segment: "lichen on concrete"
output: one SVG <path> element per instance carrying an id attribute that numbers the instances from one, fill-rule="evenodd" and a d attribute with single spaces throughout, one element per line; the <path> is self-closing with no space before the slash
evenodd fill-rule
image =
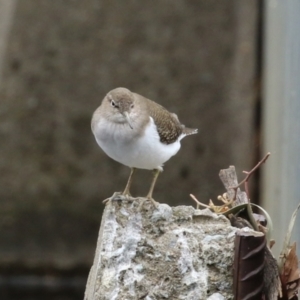
<path id="1" fill-rule="evenodd" d="M 217 299 L 233 299 L 232 290 L 232 272 L 234 241 L 236 228 L 231 227 L 226 217 L 212 213 L 209 209 L 197 210 L 190 206 L 171 207 L 165 204 L 160 204 L 156 210 L 150 203 L 146 202 L 142 210 L 138 210 L 139 200 L 132 201 L 111 202 L 106 206 L 102 221 L 94 263 L 90 273 L 85 299 L 114 300 L 125 300 L 144 299 L 149 300 L 172 299 L 188 299 L 192 300 Z"/>

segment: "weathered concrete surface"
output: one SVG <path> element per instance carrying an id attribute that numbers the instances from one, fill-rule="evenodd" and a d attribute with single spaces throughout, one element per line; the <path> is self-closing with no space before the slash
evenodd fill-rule
<path id="1" fill-rule="evenodd" d="M 172 201 L 172 205 L 192 203 L 188 196 L 191 192 L 204 202 L 210 198 L 215 199 L 223 190 L 217 174 L 221 168 L 234 164 L 239 172 L 252 166 L 255 101 L 255 81 L 257 22 L 257 1 L 239 0 L 191 0 L 147 0 L 143 1 L 95 0 L 78 1 L 16 0 L 10 23 L 11 31 L 7 31 L 2 64 L 0 93 L 0 263 L 36 266 L 50 265 L 56 268 L 69 268 L 79 265 L 89 265 L 93 252 L 94 242 L 102 212 L 102 200 L 125 187 L 129 169 L 109 159 L 97 146 L 90 129 L 90 117 L 107 91 L 118 86 L 125 86 L 162 104 L 180 116 L 180 120 L 188 126 L 199 128 L 199 134 L 183 140 L 180 152 L 165 165 L 165 171 L 160 175 L 154 193 L 155 200 L 162 202 Z M 149 188 L 151 177 L 150 172 L 138 171 L 138 176 L 134 178 L 132 193 L 136 196 L 144 196 Z"/>
<path id="2" fill-rule="evenodd" d="M 204 300 L 209 299 L 232 299 L 232 269 L 234 253 L 234 241 L 236 228 L 231 227 L 226 217 L 217 215 L 208 210 L 196 210 L 190 206 L 171 207 L 166 204 L 160 204 L 156 211 L 150 203 L 146 203 L 142 211 L 138 210 L 139 200 L 132 202 L 125 201 L 109 203 L 105 209 L 100 230 L 94 264 L 91 270 L 87 286 L 85 300 L 122 300 L 145 299 L 149 300 L 172 299 Z"/>

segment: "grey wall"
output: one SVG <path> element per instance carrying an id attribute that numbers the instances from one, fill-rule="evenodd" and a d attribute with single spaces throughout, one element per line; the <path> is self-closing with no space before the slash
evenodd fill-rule
<path id="1" fill-rule="evenodd" d="M 199 135 L 183 139 L 181 151 L 165 165 L 165 170 L 158 180 L 154 196 L 157 201 L 193 205 L 188 195 L 192 193 L 205 203 L 209 198 L 216 199 L 223 189 L 218 177 L 219 169 L 235 165 L 239 172 L 252 166 L 257 148 L 254 132 L 254 117 L 256 94 L 257 1 L 236 0 L 228 1 L 205 0 L 201 1 L 168 0 L 158 1 L 101 1 L 97 0 L 77 1 L 15 0 L 16 8 L 9 14 L 7 35 L 0 35 L 5 50 L 0 57 L 1 90 L 0 111 L 0 263 L 17 262 L 32 265 L 42 265 L 46 263 L 68 268 L 80 263 L 89 265 L 92 260 L 101 213 L 103 199 L 124 188 L 130 169 L 111 160 L 98 148 L 90 131 L 90 119 L 93 111 L 108 91 L 119 86 L 123 86 L 158 102 L 179 115 L 182 122 L 188 126 L 199 128 Z M 150 185 L 150 172 L 140 171 L 133 184 L 133 195 L 145 195 Z M 7 4 L 11 0 L 0 0 Z"/>
<path id="2" fill-rule="evenodd" d="M 300 22 L 299 18 L 300 10 L 300 0 L 280 1 L 267 0 L 264 7 L 265 17 L 264 35 L 265 39 L 264 64 L 264 80 L 263 125 L 263 147 L 265 152 L 270 150 L 271 156 L 263 171 L 263 175 L 261 185 L 263 204 L 273 219 L 274 227 L 272 235 L 276 242 L 273 251 L 278 256 L 281 252 L 284 240 L 292 214 L 300 202 L 299 196 L 300 192 L 299 180 L 300 174 L 300 61 L 300 38 L 299 34 Z M 296 241 L 299 246 L 300 240 L 300 219 L 299 214 L 295 224 L 291 242 Z M 296 251 L 300 254 L 299 247 Z"/>

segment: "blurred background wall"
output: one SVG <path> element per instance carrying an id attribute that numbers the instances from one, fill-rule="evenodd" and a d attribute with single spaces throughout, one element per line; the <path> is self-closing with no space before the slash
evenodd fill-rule
<path id="1" fill-rule="evenodd" d="M 243 170 L 248 170 L 257 161 L 260 149 L 259 135 L 260 31 L 261 5 L 259 1 L 236 0 L 219 1 L 215 0 L 141 1 L 93 0 L 81 1 L 71 0 L 57 1 L 39 0 L 0 0 L 0 241 L 0 299 L 9 299 L 52 299 L 82 299 L 88 271 L 92 263 L 103 206 L 102 200 L 125 187 L 129 169 L 111 160 L 98 148 L 90 129 L 91 115 L 109 90 L 121 85 L 158 102 L 179 116 L 186 126 L 199 128 L 199 135 L 183 139 L 181 151 L 166 164 L 154 191 L 154 198 L 158 201 L 178 205 L 194 205 L 188 194 L 193 193 L 199 200 L 206 202 L 225 192 L 217 175 L 220 169 L 235 165 L 241 179 Z M 145 195 L 150 185 L 151 172 L 139 171 L 133 183 L 133 195 Z"/>
<path id="2" fill-rule="evenodd" d="M 262 142 L 263 152 L 270 151 L 272 154 L 268 162 L 262 170 L 261 195 L 262 204 L 270 214 L 274 223 L 273 237 L 276 242 L 272 252 L 279 256 L 285 236 L 293 212 L 300 202 L 300 187 L 299 183 L 300 173 L 300 51 L 300 37 L 299 33 L 300 23 L 300 0 L 281 1 L 267 0 L 264 6 L 264 25 L 263 78 L 263 95 Z M 294 228 L 291 242 L 296 241 L 298 257 L 300 253 L 299 249 L 300 239 L 300 217 L 298 216 Z"/>

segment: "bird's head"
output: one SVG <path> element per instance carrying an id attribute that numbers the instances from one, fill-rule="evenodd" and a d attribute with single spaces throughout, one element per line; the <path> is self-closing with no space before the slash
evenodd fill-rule
<path id="1" fill-rule="evenodd" d="M 128 123 L 131 129 L 133 129 L 133 125 L 131 117 L 131 111 L 133 110 L 135 101 L 134 96 L 131 91 L 125 88 L 116 88 L 108 93 L 104 99 L 103 102 L 108 112 L 107 116 L 112 120 L 117 123 Z"/>

